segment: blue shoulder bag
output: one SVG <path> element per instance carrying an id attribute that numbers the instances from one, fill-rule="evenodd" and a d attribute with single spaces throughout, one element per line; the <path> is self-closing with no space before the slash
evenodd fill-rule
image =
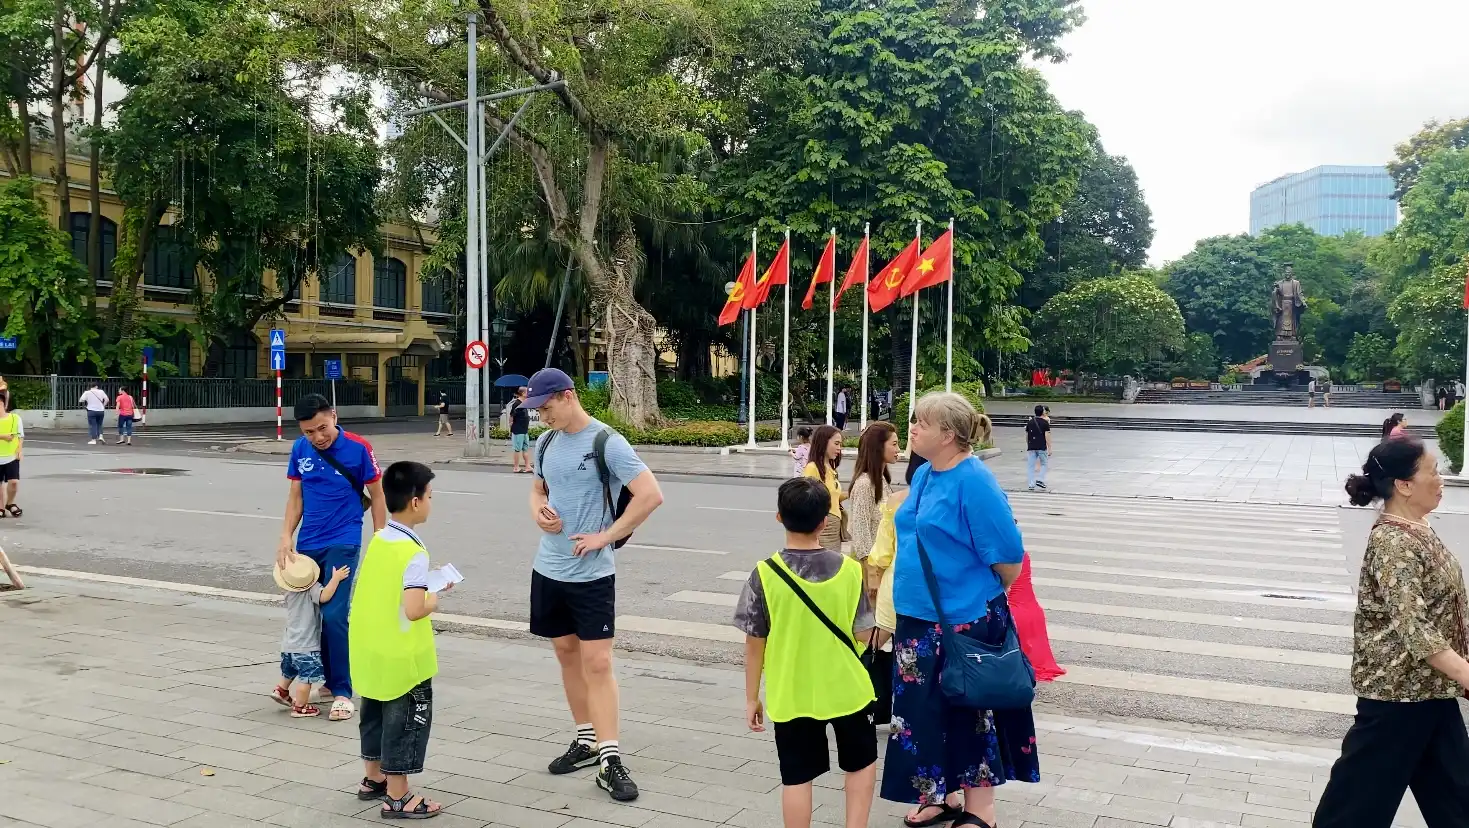
<path id="1" fill-rule="evenodd" d="M 1003 643 L 997 646 L 954 632 L 944 617 L 936 578 L 917 529 L 916 520 L 922 494 L 921 489 L 914 503 L 916 547 L 925 579 L 940 625 L 942 640 L 939 683 L 940 690 L 950 703 L 961 707 L 994 710 L 1022 709 L 1030 707 L 1034 699 L 1036 682 L 1034 670 L 1022 651 L 1013 619 L 1009 623 Z"/>

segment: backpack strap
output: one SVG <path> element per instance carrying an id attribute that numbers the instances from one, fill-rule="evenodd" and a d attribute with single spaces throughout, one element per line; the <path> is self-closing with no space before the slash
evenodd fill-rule
<path id="1" fill-rule="evenodd" d="M 544 487 L 549 495 L 549 483 L 544 476 L 544 461 L 546 453 L 551 443 L 555 438 L 558 432 L 553 429 L 547 431 L 545 438 L 538 450 L 537 456 L 536 469 L 541 471 L 541 477 Z"/>
<path id="2" fill-rule="evenodd" d="M 600 478 L 604 491 L 604 498 L 607 510 L 615 519 L 616 511 L 610 492 L 611 475 L 610 468 L 606 460 L 606 445 L 613 432 L 612 428 L 608 427 L 601 430 L 594 439 L 594 446 L 595 460 Z"/>

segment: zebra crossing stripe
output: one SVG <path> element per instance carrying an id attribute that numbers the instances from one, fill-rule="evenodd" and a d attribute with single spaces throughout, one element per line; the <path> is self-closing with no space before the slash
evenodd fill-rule
<path id="1" fill-rule="evenodd" d="M 1294 583 L 1269 580 L 1210 575 L 1149 569 L 1139 569 L 1058 562 L 1049 560 L 1033 560 L 1032 564 L 1035 570 L 1061 571 L 1123 576 L 1134 578 L 1211 583 L 1288 591 L 1322 592 L 1329 593 L 1351 593 L 1351 587 L 1326 582 L 1308 583 Z"/>
<path id="2" fill-rule="evenodd" d="M 1048 554 L 1087 557 L 1100 560 L 1139 561 L 1207 567 L 1222 567 L 1238 570 L 1244 562 L 1237 560 L 1229 560 L 1178 555 L 1167 555 L 1148 552 L 1128 552 L 1090 547 L 1081 549 L 1048 547 L 1044 549 Z M 1336 558 L 1340 563 L 1335 566 L 1300 564 L 1292 562 L 1280 563 L 1269 561 L 1250 561 L 1247 565 L 1251 571 L 1273 571 L 1314 575 L 1343 575 L 1347 573 L 1344 559 Z M 1027 544 L 1028 551 L 1035 553 L 1042 549 Z M 1167 577 L 1161 570 L 1158 577 Z"/>

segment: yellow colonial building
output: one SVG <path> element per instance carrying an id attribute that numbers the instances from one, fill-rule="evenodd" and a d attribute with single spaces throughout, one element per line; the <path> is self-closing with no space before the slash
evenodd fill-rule
<path id="1" fill-rule="evenodd" d="M 382 253 L 342 251 L 302 286 L 301 295 L 284 306 L 284 320 L 264 321 L 253 332 L 228 343 L 219 375 L 229 378 L 270 377 L 269 328 L 285 328 L 287 341 L 286 377 L 322 377 L 327 359 L 341 359 L 346 376 L 375 385 L 378 409 L 385 414 L 423 413 L 426 383 L 456 358 L 454 326 L 457 305 L 446 284 L 437 280 L 422 281 L 423 266 L 434 240 L 432 228 L 390 223 L 381 228 L 386 247 Z M 191 294 L 197 283 L 209 289 L 210 273 L 191 265 L 172 239 L 172 214 L 165 216 L 148 253 L 140 291 L 143 309 L 152 316 L 194 318 Z M 71 202 L 70 229 L 73 251 L 84 264 L 87 260 L 90 219 L 89 159 L 70 156 Z M 104 178 L 101 196 L 103 269 L 98 303 L 106 307 L 113 287 L 110 277 L 123 206 Z M 183 333 L 156 350 L 156 360 L 173 364 L 185 376 L 201 376 L 205 355 L 197 343 Z M 54 215 L 56 208 L 51 156 L 37 153 L 33 164 L 39 192 Z"/>

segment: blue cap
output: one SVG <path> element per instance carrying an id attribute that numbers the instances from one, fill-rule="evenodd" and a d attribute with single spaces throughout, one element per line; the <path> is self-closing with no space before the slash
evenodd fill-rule
<path id="1" fill-rule="evenodd" d="M 536 372 L 530 379 L 528 385 L 528 396 L 523 404 L 524 408 L 535 409 L 540 407 L 554 394 L 574 389 L 574 383 L 568 375 L 559 369 L 549 368 Z"/>

